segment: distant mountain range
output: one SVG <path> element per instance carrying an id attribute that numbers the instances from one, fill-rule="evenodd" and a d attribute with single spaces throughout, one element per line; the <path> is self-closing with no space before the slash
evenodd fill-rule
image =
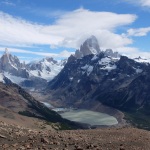
<path id="1" fill-rule="evenodd" d="M 0 69 L 1 81 L 5 81 L 3 79 L 3 77 L 5 77 L 9 79 L 14 83 L 15 83 L 23 87 L 33 89 L 39 89 L 45 87 L 47 83 L 47 81 L 49 81 L 55 77 L 61 70 L 64 66 L 66 62 L 66 60 L 63 60 L 59 62 L 55 60 L 52 58 L 43 58 L 43 59 L 39 61 L 35 61 L 28 64 L 22 63 L 20 61 L 16 56 L 12 56 L 8 51 L 7 48 L 6 50 L 0 59 Z"/>
<path id="2" fill-rule="evenodd" d="M 67 62 L 67 60 L 62 60 L 58 62 L 58 61 L 54 60 L 54 58 L 50 58 L 48 57 L 38 61 L 34 61 L 27 64 L 26 65 L 24 61 L 23 64 L 17 57 L 10 54 L 8 50 L 6 49 L 4 53 L 0 59 L 0 79 L 3 83 L 3 78 L 5 77 L 9 79 L 14 83 L 18 84 L 22 87 L 27 88 L 31 90 L 40 90 L 46 87 L 48 82 L 50 81 L 59 74 L 59 73 L 64 67 Z M 74 57 L 73 54 L 69 59 L 69 61 L 74 58 L 79 61 L 80 60 L 84 59 L 84 57 L 88 57 L 89 55 L 93 55 L 91 62 L 98 59 L 98 54 L 103 54 L 106 59 L 102 59 L 103 63 L 102 61 L 104 67 L 106 66 L 110 68 L 111 70 L 112 65 L 108 62 L 112 60 L 112 64 L 115 61 L 119 60 L 121 55 L 117 52 L 113 52 L 113 50 L 111 49 L 107 49 L 104 51 L 101 50 L 97 40 L 95 36 L 91 36 L 81 45 L 79 50 L 76 50 Z M 146 63 L 150 60 L 144 59 L 142 59 L 139 55 L 139 58 L 137 58 L 133 59 L 137 62 L 144 62 Z M 93 68 L 89 66 L 88 71 L 89 71 Z M 103 70 L 107 69 L 108 68 L 103 68 Z M 86 70 L 86 65 L 85 68 Z"/>
<path id="3" fill-rule="evenodd" d="M 15 56 L 13 56 L 6 50 L 4 54 L 0 59 L 0 81 L 7 84 L 13 82 L 23 87 L 27 88 L 31 90 L 36 90 L 44 92 L 47 96 L 47 100 L 51 100 L 55 103 L 60 103 L 66 106 L 73 106 L 77 107 L 80 106 L 84 107 L 85 103 L 90 105 L 92 102 L 96 101 L 103 104 L 120 110 L 126 112 L 139 113 L 143 115 L 150 116 L 150 75 L 150 64 L 148 59 L 144 59 L 140 57 L 133 59 L 131 59 L 125 56 L 121 56 L 118 52 L 115 52 L 111 49 L 107 49 L 104 51 L 102 51 L 97 40 L 95 36 L 90 36 L 80 47 L 80 49 L 76 50 L 75 55 L 71 55 L 68 59 L 58 62 L 52 58 L 45 58 L 39 61 L 34 62 L 27 64 L 19 62 L 21 61 Z"/>

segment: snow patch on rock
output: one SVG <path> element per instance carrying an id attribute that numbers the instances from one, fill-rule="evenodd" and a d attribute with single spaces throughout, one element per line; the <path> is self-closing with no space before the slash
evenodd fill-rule
<path id="1" fill-rule="evenodd" d="M 26 78 L 19 77 L 12 75 L 7 72 L 4 72 L 5 77 L 6 77 L 12 81 L 12 82 L 16 84 L 20 84 L 22 82 L 26 80 Z"/>

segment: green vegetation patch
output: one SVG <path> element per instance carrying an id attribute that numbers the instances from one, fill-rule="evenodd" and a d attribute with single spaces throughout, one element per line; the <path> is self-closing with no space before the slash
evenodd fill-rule
<path id="1" fill-rule="evenodd" d="M 142 114 L 144 113 L 137 111 L 139 112 L 131 112 L 133 113 L 129 112 L 124 112 L 125 116 L 125 118 L 124 119 L 132 125 L 138 128 L 148 130 L 150 131 L 150 117 L 148 115 Z"/>

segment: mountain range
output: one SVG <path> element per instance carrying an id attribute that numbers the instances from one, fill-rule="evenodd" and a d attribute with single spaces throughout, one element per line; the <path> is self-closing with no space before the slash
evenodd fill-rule
<path id="1" fill-rule="evenodd" d="M 142 119 L 143 113 L 146 121 L 150 113 L 150 96 L 149 92 L 150 88 L 150 76 L 149 78 L 150 71 L 150 67 L 149 60 L 142 59 L 141 57 L 133 59 L 127 58 L 129 57 L 119 55 L 117 52 L 113 52 L 110 48 L 105 51 L 100 50 L 98 43 L 95 37 L 92 36 L 91 38 L 86 40 L 80 48 L 80 50 L 77 50 L 75 54 L 70 56 L 65 66 L 55 78 L 48 83 L 47 89 L 47 93 L 51 93 L 49 99 L 58 103 L 64 104 L 68 106 L 80 107 L 84 108 L 86 104 L 90 104 L 95 101 L 103 104 L 104 105 L 112 107 L 133 115 L 134 113 L 134 118 L 136 118 L 136 121 Z M 147 122 L 143 124 L 147 124 L 146 129 L 148 125 L 149 126 Z M 85 53 L 85 49 L 87 49 L 87 53 Z"/>
<path id="2" fill-rule="evenodd" d="M 0 59 L 0 65 L 1 81 L 3 81 L 3 77 L 5 77 L 11 80 L 12 82 L 17 84 L 25 88 L 32 89 L 39 89 L 46 86 L 47 82 L 54 78 L 60 71 L 62 69 L 66 62 L 66 60 L 63 60 L 59 62 L 55 60 L 52 58 L 43 58 L 42 60 L 36 61 L 30 62 L 32 63 L 25 64 L 25 62 L 22 63 L 16 56 L 14 56 L 8 52 L 7 48 L 4 53 Z"/>
<path id="3" fill-rule="evenodd" d="M 110 49 L 105 51 L 101 51 L 95 37 L 92 36 L 91 39 L 87 39 L 84 43 L 80 48 L 80 52 L 82 55 L 80 58 L 75 55 L 70 56 L 66 64 L 59 74 L 52 80 L 48 84 L 47 90 L 52 90 L 54 98 L 63 100 L 70 105 L 76 103 L 78 100 L 83 102 L 89 100 L 89 101 L 93 100 L 97 100 L 103 103 L 117 108 L 130 109 L 135 108 L 139 108 L 145 104 L 147 104 L 149 100 L 148 100 L 146 92 L 149 88 L 147 84 L 149 71 L 150 67 L 149 63 L 143 63 L 139 62 L 139 59 L 131 59 L 125 56 L 121 56 L 116 52 L 114 52 Z M 87 49 L 88 53 L 85 53 L 85 49 Z M 143 78 L 143 83 L 139 81 Z M 144 90 L 145 92 L 139 92 Z M 93 48 L 94 50 L 95 53 L 93 53 Z M 92 51 L 89 50 L 92 49 Z"/>
<path id="4" fill-rule="evenodd" d="M 82 44 L 78 50 L 66 60 L 58 62 L 52 58 L 44 58 L 39 61 L 35 61 L 28 64 L 22 63 L 20 61 L 17 57 L 10 54 L 7 49 L 0 59 L 0 80 L 5 84 L 15 83 L 22 87 L 30 90 L 30 92 L 35 91 L 41 94 L 44 101 L 61 106 L 68 107 L 87 108 L 87 104 L 89 110 L 91 105 L 91 107 L 95 106 L 99 103 L 108 106 L 112 108 L 118 109 L 128 114 L 134 114 L 134 118 L 138 116 L 140 120 L 142 115 L 146 118 L 145 121 L 150 113 L 150 96 L 149 92 L 150 88 L 150 76 L 149 78 L 150 70 L 150 65 L 148 59 L 143 59 L 139 56 L 138 58 L 132 59 L 121 55 L 117 52 L 115 52 L 111 49 L 101 50 L 98 41 L 95 36 L 91 36 Z M 149 124 L 150 122 L 143 125 Z"/>

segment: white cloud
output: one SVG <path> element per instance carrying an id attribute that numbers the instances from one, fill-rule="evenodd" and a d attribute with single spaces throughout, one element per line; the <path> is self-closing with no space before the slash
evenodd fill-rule
<path id="1" fill-rule="evenodd" d="M 17 53 L 30 54 L 37 55 L 45 57 L 49 57 L 60 58 L 66 58 L 70 56 L 72 54 L 74 54 L 74 52 L 70 52 L 66 50 L 63 51 L 59 53 L 53 53 L 39 52 L 28 51 L 26 50 L 14 48 L 10 48 L 7 50 L 11 53 L 14 53 L 12 52 Z M 0 51 L 3 52 L 4 52 L 5 48 L 4 47 L 0 47 Z"/>
<path id="2" fill-rule="evenodd" d="M 119 14 L 108 12 L 94 12 L 87 10 L 83 9 L 79 9 L 72 12 L 66 14 L 62 16 L 56 21 L 54 25 L 46 27 L 43 31 L 52 35 L 57 35 L 59 34 L 62 38 L 63 40 L 58 44 L 63 45 L 69 47 L 73 46 L 72 47 L 76 48 L 88 37 L 93 34 L 97 36 L 100 42 L 101 46 L 107 46 L 105 45 L 109 43 L 108 42 L 107 40 L 105 44 L 103 39 L 106 39 L 106 35 L 108 38 L 108 34 L 112 36 L 110 37 L 113 38 L 113 34 L 115 36 L 115 40 L 117 36 L 120 40 L 114 42 L 110 44 L 108 46 L 115 47 L 114 45 L 115 43 L 116 42 L 122 42 L 117 44 L 122 44 L 124 45 L 129 44 L 125 42 L 127 41 L 123 39 L 125 38 L 119 35 L 115 34 L 114 33 L 114 30 L 118 27 L 130 24 L 136 19 L 136 15 L 126 14 Z"/>
<path id="3" fill-rule="evenodd" d="M 131 47 L 121 47 L 114 49 L 121 54 L 130 58 L 138 58 L 139 56 L 143 58 L 144 59 L 150 59 L 150 53 L 148 52 L 144 52 L 138 49 L 139 48 Z"/>
<path id="4" fill-rule="evenodd" d="M 127 45 L 132 44 L 133 41 L 131 41 L 133 40 L 125 36 L 116 34 L 107 30 L 100 30 L 102 31 L 97 31 L 95 34 L 98 39 L 101 46 L 102 47 L 104 47 L 114 49 L 120 47 L 126 46 Z"/>
<path id="5" fill-rule="evenodd" d="M 124 0 L 133 4 L 139 5 L 143 7 L 150 7 L 150 0 L 134 0 L 136 1 L 130 0 Z"/>
<path id="6" fill-rule="evenodd" d="M 139 2 L 142 6 L 146 6 L 150 7 L 150 0 L 139 0 Z"/>
<path id="7" fill-rule="evenodd" d="M 140 52 L 138 48 L 130 47 L 121 47 L 114 49 L 121 54 L 127 56 L 131 58 L 134 58 L 139 56 L 139 52 Z"/>
<path id="8" fill-rule="evenodd" d="M 127 36 L 146 36 L 150 31 L 150 27 L 146 27 L 148 28 L 143 28 L 133 29 L 129 29 L 127 32 Z"/>
<path id="9" fill-rule="evenodd" d="M 58 54 L 59 59 L 60 58 L 63 57 L 61 58 L 66 58 L 70 56 L 72 54 L 74 54 L 74 52 L 70 52 L 66 50 L 63 51 Z"/>
<path id="10" fill-rule="evenodd" d="M 15 4 L 7 0 L 3 0 L 5 1 L 1 1 L 1 5 L 2 4 L 9 6 L 17 6 Z"/>
<path id="11" fill-rule="evenodd" d="M 45 44 L 50 45 L 54 47 L 60 46 L 74 48 L 78 48 L 83 41 L 88 37 L 94 33 L 98 38 L 101 46 L 114 48 L 124 46 L 132 43 L 132 40 L 127 37 L 120 35 L 115 33 L 115 31 L 118 27 L 128 25 L 135 21 L 136 17 L 135 15 L 127 14 L 119 14 L 108 12 L 97 12 L 91 11 L 84 9 L 79 9 L 74 11 L 63 14 L 51 25 L 40 25 L 35 23 L 29 22 L 20 18 L 16 18 L 7 14 L 0 12 L 0 45 L 13 45 L 15 46 L 19 45 L 23 46 L 41 44 L 41 45 Z"/>
<path id="12" fill-rule="evenodd" d="M 40 25 L 29 22 L 26 21 L 19 18 L 15 18 L 9 15 L 2 12 L 0 14 L 0 26 L 1 24 L 0 33 L 0 44 L 3 45 L 25 45 L 42 44 L 47 44 L 54 43 L 58 42 L 60 38 L 55 36 L 56 37 L 53 37 L 45 33 L 43 34 L 41 31 L 45 26 Z"/>

